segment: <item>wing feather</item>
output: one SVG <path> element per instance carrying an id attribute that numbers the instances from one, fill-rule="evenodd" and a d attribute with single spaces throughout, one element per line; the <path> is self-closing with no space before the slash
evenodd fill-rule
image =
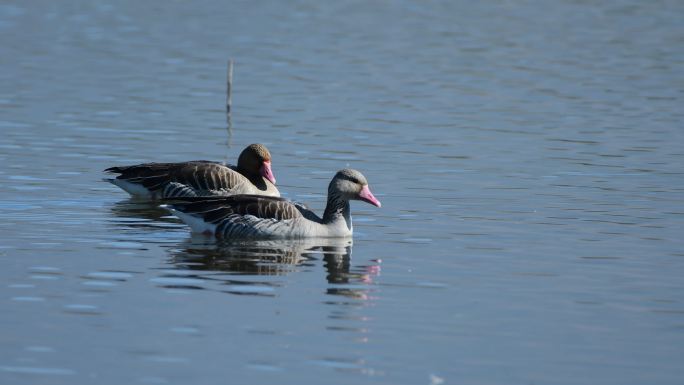
<path id="1" fill-rule="evenodd" d="M 246 184 L 249 180 L 233 169 L 218 162 L 204 161 L 193 161 L 180 163 L 148 163 L 130 166 L 118 167 L 112 167 L 105 170 L 107 172 L 120 174 L 116 178 L 132 183 L 141 185 L 153 193 L 158 193 L 164 198 L 173 198 L 181 196 L 203 196 L 229 193 L 241 184 Z M 164 191 L 175 192 L 169 195 Z M 184 185 L 185 189 L 178 186 Z M 169 188 L 169 184 L 175 185 Z"/>
<path id="2" fill-rule="evenodd" d="M 235 195 L 227 197 L 203 197 L 185 198 L 174 201 L 169 205 L 171 209 L 199 219 L 205 223 L 214 225 L 216 235 L 228 238 L 242 237 L 247 238 L 256 238 L 284 236 L 292 230 L 291 225 L 294 219 L 301 218 L 302 214 L 296 205 L 282 198 L 253 195 Z"/>

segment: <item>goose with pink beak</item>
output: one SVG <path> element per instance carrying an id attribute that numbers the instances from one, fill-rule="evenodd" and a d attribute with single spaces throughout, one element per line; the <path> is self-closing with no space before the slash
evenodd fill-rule
<path id="1" fill-rule="evenodd" d="M 372 194 L 365 176 L 354 169 L 344 169 L 337 172 L 328 186 L 327 203 L 322 218 L 304 205 L 281 198 L 252 195 L 238 195 L 226 197 L 209 197 L 182 199 L 164 207 L 168 209 L 191 227 L 193 231 L 226 239 L 284 239 L 342 237 L 352 237 L 353 231 L 350 204 L 352 200 L 364 201 L 380 208 L 382 203 Z"/>
<path id="2" fill-rule="evenodd" d="M 110 173 L 119 174 L 116 178 L 106 179 L 139 199 L 160 199 L 207 196 L 226 196 L 240 194 L 249 194 L 273 196 L 281 196 L 275 185 L 276 181 L 271 166 L 271 155 L 265 145 L 256 143 L 248 146 L 240 153 L 236 166 L 227 165 L 217 162 L 201 160 L 172 163 L 146 163 L 134 165 L 111 167 L 104 171 Z"/>
<path id="3" fill-rule="evenodd" d="M 269 181 L 274 185 L 276 184 L 276 180 L 272 171 L 271 166 L 271 162 L 269 159 L 268 161 L 264 161 L 259 169 L 259 174 L 263 177 Z"/>

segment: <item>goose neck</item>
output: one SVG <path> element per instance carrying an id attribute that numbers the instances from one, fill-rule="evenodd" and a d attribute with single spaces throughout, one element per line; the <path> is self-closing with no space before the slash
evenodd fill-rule
<path id="1" fill-rule="evenodd" d="M 326 206 L 323 217 L 323 223 L 327 224 L 341 220 L 345 220 L 347 223 L 347 227 L 351 229 L 351 225 L 350 208 L 349 201 L 337 194 L 329 194 Z"/>

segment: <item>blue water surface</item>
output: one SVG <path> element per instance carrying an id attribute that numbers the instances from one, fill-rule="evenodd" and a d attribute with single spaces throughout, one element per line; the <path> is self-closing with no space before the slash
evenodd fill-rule
<path id="1" fill-rule="evenodd" d="M 677 1 L 442 1 L 144 2 L 126 1 L 13 1 L 0 3 L 0 383 L 5 384 L 616 384 L 680 384 L 684 375 L 684 102 L 684 3 Z M 354 241 L 241 243 L 226 245 L 190 233 L 187 227 L 158 206 L 129 200 L 127 194 L 102 180 L 104 167 L 142 162 L 205 159 L 234 162 L 245 144 L 263 142 L 272 151 L 274 173 L 284 194 L 322 212 L 327 183 L 338 168 L 352 167 L 363 171 L 383 208 L 353 202 Z M 225 116 L 226 62 L 235 60 L 231 126 Z"/>

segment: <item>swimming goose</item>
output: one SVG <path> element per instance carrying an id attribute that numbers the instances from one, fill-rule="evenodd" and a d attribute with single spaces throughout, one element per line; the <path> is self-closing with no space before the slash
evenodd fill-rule
<path id="1" fill-rule="evenodd" d="M 136 197 L 150 199 L 156 199 L 207 196 L 224 196 L 238 194 L 249 194 L 273 196 L 281 196 L 275 185 L 276 180 L 271 169 L 271 156 L 267 148 L 261 144 L 251 144 L 241 152 L 236 166 L 225 165 L 221 163 L 202 160 L 176 163 L 148 163 L 130 166 L 107 168 L 105 172 L 121 174 L 114 179 L 105 179 Z"/>
<path id="2" fill-rule="evenodd" d="M 344 169 L 337 172 L 328 187 L 327 204 L 322 218 L 303 205 L 280 198 L 251 195 L 236 195 L 228 197 L 214 197 L 186 199 L 164 206 L 190 226 L 193 231 L 228 239 L 273 239 L 323 237 L 351 237 L 353 230 L 349 200 L 361 200 L 381 208 L 381 204 L 371 193 L 366 179 L 358 170 Z"/>

